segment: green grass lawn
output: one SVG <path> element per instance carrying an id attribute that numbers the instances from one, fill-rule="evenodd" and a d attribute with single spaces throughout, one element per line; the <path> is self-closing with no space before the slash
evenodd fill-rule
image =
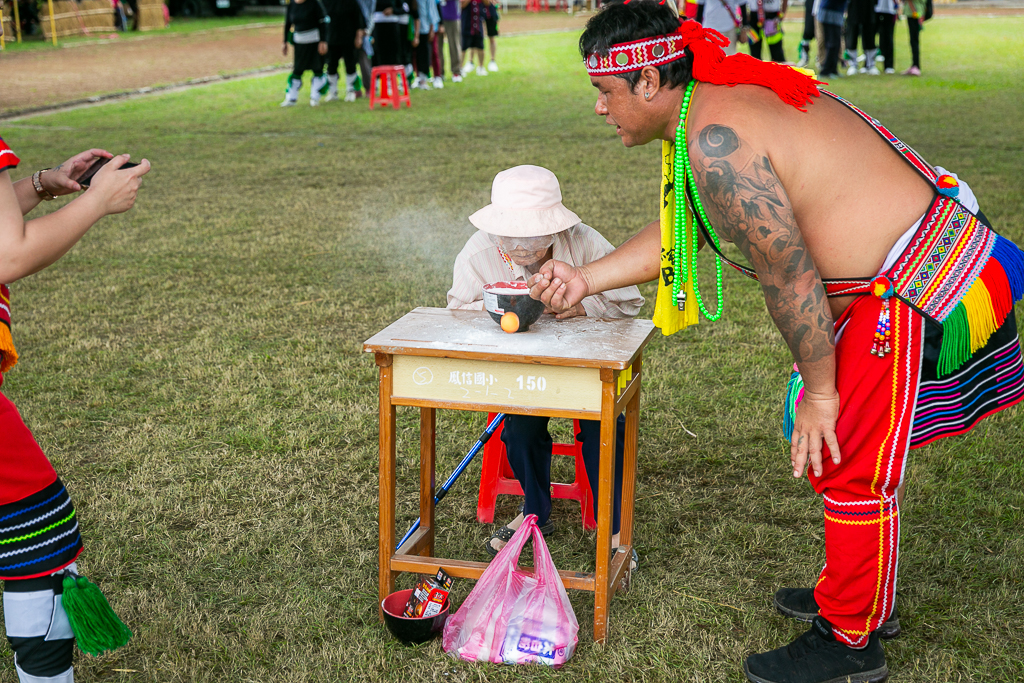
<path id="1" fill-rule="evenodd" d="M 614 600 L 608 646 L 591 644 L 592 596 L 570 593 L 582 628 L 576 657 L 560 672 L 461 663 L 444 656 L 439 642 L 408 649 L 391 639 L 377 619 L 377 384 L 372 358 L 361 353 L 361 342 L 415 306 L 444 306 L 453 259 L 472 231 L 466 216 L 488 202 L 492 175 L 517 163 L 541 164 L 558 173 L 567 205 L 617 244 L 656 216 L 659 166 L 656 146 L 627 151 L 592 112 L 594 96 L 569 33 L 503 39 L 500 73 L 414 96 L 412 110 L 369 112 L 364 102 L 279 110 L 284 77 L 259 78 L 3 124 L 2 136 L 24 159 L 19 178 L 92 144 L 149 158 L 154 165 L 133 212 L 104 220 L 58 265 L 11 288 L 21 362 L 3 385 L 66 481 L 79 507 L 87 547 L 80 566 L 102 585 L 137 637 L 115 655 L 78 658 L 78 681 L 509 681 L 526 679 L 740 681 L 744 654 L 778 646 L 804 630 L 772 612 L 769 597 L 780 586 L 810 585 L 823 561 L 822 508 L 806 481 L 792 480 L 779 411 L 791 361 L 753 283 L 726 272 L 726 317 L 650 344 L 642 408 L 636 537 L 642 565 L 629 594 Z M 1024 539 L 1023 413 L 1016 408 L 989 419 L 967 437 L 949 439 L 911 454 L 898 603 L 905 635 L 886 647 L 894 681 L 1012 681 L 1024 679 Z M 832 86 L 884 122 L 933 162 L 962 173 L 999 231 L 1023 244 L 1022 18 L 939 18 L 923 33 L 924 78 L 845 78 Z M 471 467 L 439 509 L 439 554 L 481 560 L 491 527 L 474 522 L 478 466 Z M 581 532 L 577 508 L 556 501 L 552 552 L 558 568 L 587 570 L 593 567 L 593 535 Z M 399 410 L 400 534 L 415 517 L 418 412 Z M 484 426 L 481 414 L 441 413 L 438 476 L 446 477 Z M 896 68 L 908 66 L 906 28 L 900 27 Z M 0 649 L 0 680 L 14 679 L 12 656 Z M 513 517 L 517 501 L 501 499 L 498 518 Z M 645 318 L 653 312 L 653 287 L 646 286 Z M 455 597 L 463 599 L 472 582 L 459 581 Z"/>

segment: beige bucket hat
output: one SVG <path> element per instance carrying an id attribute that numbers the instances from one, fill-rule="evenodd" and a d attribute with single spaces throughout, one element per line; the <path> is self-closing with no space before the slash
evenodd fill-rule
<path id="1" fill-rule="evenodd" d="M 478 229 L 491 234 L 508 237 L 532 237 L 549 235 L 563 231 L 581 222 L 580 218 L 561 203 L 562 197 L 557 177 L 548 169 L 532 165 L 520 165 L 496 174 L 492 184 L 491 203 L 470 216 L 469 220 Z"/>

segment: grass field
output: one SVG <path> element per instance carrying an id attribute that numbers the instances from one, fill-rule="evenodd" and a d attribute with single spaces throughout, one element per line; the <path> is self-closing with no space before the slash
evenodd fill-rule
<path id="1" fill-rule="evenodd" d="M 99 659 L 78 656 L 78 681 L 480 681 L 545 680 L 740 681 L 744 654 L 786 643 L 804 630 L 769 608 L 775 588 L 812 582 L 823 560 L 822 508 L 806 482 L 791 479 L 779 412 L 790 360 L 753 284 L 726 273 L 726 317 L 650 344 L 642 409 L 636 534 L 642 565 L 629 594 L 614 600 L 608 646 L 591 644 L 592 597 L 570 593 L 581 625 L 578 654 L 561 672 L 460 663 L 444 655 L 438 642 L 408 649 L 391 640 L 377 619 L 377 407 L 375 367 L 360 342 L 415 306 L 443 306 L 455 255 L 472 231 L 466 216 L 487 202 L 493 173 L 519 163 L 543 164 L 559 174 L 566 204 L 617 244 L 657 215 L 658 149 L 626 149 L 592 112 L 593 94 L 568 33 L 504 39 L 501 72 L 437 92 L 414 93 L 412 110 L 369 112 L 364 104 L 279 109 L 284 77 L 260 78 L 3 124 L 2 136 L 24 159 L 18 178 L 91 144 L 150 158 L 154 165 L 134 211 L 99 223 L 59 265 L 13 286 L 15 333 L 23 358 L 4 385 L 70 488 L 79 509 L 87 548 L 79 564 L 98 581 L 137 635 L 129 647 Z M 1024 493 L 1022 412 L 1016 408 L 985 421 L 974 433 L 913 452 L 910 462 L 898 604 L 905 634 L 886 648 L 894 682 L 1024 680 Z M 924 78 L 844 78 L 833 87 L 882 120 L 930 160 L 963 174 L 998 229 L 1023 242 L 1022 18 L 936 18 L 923 33 Z M 477 467 L 471 468 L 439 508 L 439 553 L 481 560 L 490 528 L 475 523 Z M 549 543 L 558 568 L 591 569 L 593 538 L 578 527 L 578 508 L 555 502 L 558 530 Z M 399 410 L 400 534 L 414 518 L 418 413 Z M 439 420 L 439 478 L 450 472 L 483 427 L 482 415 L 443 413 Z M 908 67 L 906 30 L 899 27 L 897 69 Z M 14 680 L 12 656 L 0 649 L 0 680 Z M 516 501 L 503 499 L 497 515 L 511 518 Z M 455 591 L 461 601 L 472 585 L 462 580 Z"/>

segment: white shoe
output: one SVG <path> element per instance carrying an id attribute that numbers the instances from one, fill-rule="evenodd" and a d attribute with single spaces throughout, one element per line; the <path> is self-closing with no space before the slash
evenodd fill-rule
<path id="1" fill-rule="evenodd" d="M 292 100 L 287 98 L 285 100 L 281 102 L 280 107 L 288 107 L 295 106 L 297 102 L 296 100 Z"/>
<path id="2" fill-rule="evenodd" d="M 312 107 L 316 107 L 320 105 L 320 99 L 311 99 L 310 102 L 310 106 Z"/>
<path id="3" fill-rule="evenodd" d="M 488 71 L 493 72 L 498 72 L 499 70 L 497 63 L 493 60 L 491 60 L 487 67 Z"/>
<path id="4" fill-rule="evenodd" d="M 886 68 L 884 71 L 885 74 L 895 74 L 895 72 L 894 68 Z"/>
<path id="5" fill-rule="evenodd" d="M 858 64 L 862 64 L 865 62 L 866 58 L 866 54 L 864 53 L 860 53 L 859 55 L 858 53 L 856 60 Z"/>
<path id="6" fill-rule="evenodd" d="M 474 68 L 471 62 L 466 67 L 462 69 L 461 73 L 463 77 L 469 76 L 474 74 Z"/>
<path id="7" fill-rule="evenodd" d="M 867 71 L 867 74 L 875 76 L 880 75 L 881 72 L 879 70 L 876 66 L 872 65 Z"/>
<path id="8" fill-rule="evenodd" d="M 855 64 L 851 64 L 847 70 L 846 75 L 849 76 L 853 76 L 857 74 L 858 73 L 858 69 L 856 65 Z"/>
<path id="9" fill-rule="evenodd" d="M 484 76 L 488 75 L 488 74 L 487 70 L 482 67 L 479 67 L 476 71 L 476 75 L 480 76 Z"/>
<path id="10" fill-rule="evenodd" d="M 875 59 L 876 64 L 880 62 L 884 63 L 885 58 L 884 57 L 884 56 L 880 54 L 876 54 Z"/>
<path id="11" fill-rule="evenodd" d="M 323 99 L 324 102 L 330 102 L 338 100 L 338 91 L 329 91 Z"/>
<path id="12" fill-rule="evenodd" d="M 357 98 L 355 90 L 346 92 L 344 99 L 345 102 L 355 102 Z"/>
<path id="13" fill-rule="evenodd" d="M 460 83 L 464 80 L 461 74 L 457 74 L 452 76 L 452 82 L 455 83 Z"/>
<path id="14" fill-rule="evenodd" d="M 433 89 L 444 89 L 444 84 L 443 79 L 438 76 L 433 79 Z"/>

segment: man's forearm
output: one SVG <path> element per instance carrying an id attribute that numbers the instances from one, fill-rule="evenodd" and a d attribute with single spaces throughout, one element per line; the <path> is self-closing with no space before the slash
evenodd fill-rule
<path id="1" fill-rule="evenodd" d="M 715 124 L 703 128 L 689 146 L 700 193 L 712 222 L 724 237 L 731 240 L 749 260 L 759 278 L 767 308 L 801 371 L 808 392 L 833 396 L 835 389 L 834 336 L 833 321 L 822 281 L 796 222 L 789 199 L 767 156 L 752 148 L 732 128 Z"/>
<path id="2" fill-rule="evenodd" d="M 583 267 L 588 283 L 590 292 L 594 294 L 654 280 L 659 276 L 661 240 L 660 223 L 656 221 L 649 224 L 611 253 Z"/>

